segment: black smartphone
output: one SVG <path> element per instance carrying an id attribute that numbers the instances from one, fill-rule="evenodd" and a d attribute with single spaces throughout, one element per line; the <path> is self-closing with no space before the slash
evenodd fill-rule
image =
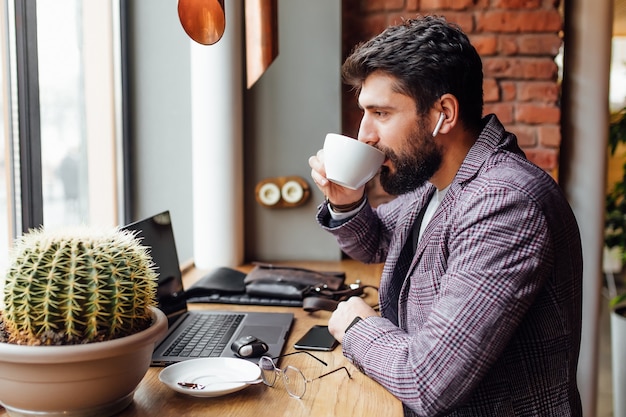
<path id="1" fill-rule="evenodd" d="M 305 335 L 294 344 L 294 348 L 304 350 L 331 351 L 337 346 L 338 342 L 328 331 L 328 326 L 316 325 L 309 329 Z"/>

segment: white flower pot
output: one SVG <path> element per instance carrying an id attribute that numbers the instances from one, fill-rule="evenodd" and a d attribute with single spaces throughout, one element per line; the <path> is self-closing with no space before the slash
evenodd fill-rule
<path id="1" fill-rule="evenodd" d="M 614 417 L 626 417 L 626 317 L 620 314 L 615 311 L 611 311 L 610 315 L 611 335 L 612 369 L 613 397 Z"/>
<path id="2" fill-rule="evenodd" d="M 167 331 L 167 319 L 165 314 L 154 307 L 152 327 L 133 335 L 109 341 L 69 346 L 22 346 L 0 342 L 0 401 L 10 416 L 108 416 L 118 413 L 132 402 L 135 390 L 149 368 L 155 344 Z"/>

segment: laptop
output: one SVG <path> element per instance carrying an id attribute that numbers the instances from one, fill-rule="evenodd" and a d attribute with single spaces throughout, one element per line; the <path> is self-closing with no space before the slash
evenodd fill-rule
<path id="1" fill-rule="evenodd" d="M 209 310 L 188 310 L 185 292 L 175 242 L 172 223 L 169 211 L 165 211 L 148 218 L 123 226 L 122 229 L 134 231 L 144 246 L 148 247 L 159 275 L 157 292 L 158 306 L 168 317 L 169 328 L 166 337 L 156 346 L 152 359 L 152 366 L 165 366 L 182 361 L 202 357 L 236 357 L 230 348 L 232 342 L 240 337 L 251 335 L 267 343 L 269 349 L 267 355 L 273 357 L 280 356 L 294 318 L 292 313 L 262 312 L 248 312 L 225 310 L 221 311 Z"/>

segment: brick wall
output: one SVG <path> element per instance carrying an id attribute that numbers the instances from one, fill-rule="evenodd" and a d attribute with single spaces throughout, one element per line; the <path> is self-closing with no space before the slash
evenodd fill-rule
<path id="1" fill-rule="evenodd" d="M 562 16 L 559 10 L 559 0 L 343 0 L 343 52 L 345 57 L 356 44 L 377 34 L 389 25 L 420 14 L 435 14 L 445 16 L 448 20 L 457 24 L 467 33 L 483 60 L 484 74 L 484 114 L 495 113 L 508 130 L 516 134 L 519 142 L 530 160 L 556 176 L 559 148 L 561 140 L 558 68 L 555 62 L 561 43 L 559 34 L 563 27 Z M 343 129 L 346 134 L 356 136 L 361 113 L 356 106 L 354 93 L 345 89 L 343 103 Z"/>

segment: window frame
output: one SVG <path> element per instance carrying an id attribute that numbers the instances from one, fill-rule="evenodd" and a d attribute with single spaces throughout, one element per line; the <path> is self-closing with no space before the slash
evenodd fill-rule
<path id="1" fill-rule="evenodd" d="M 27 0 L 15 0 L 15 36 L 16 70 L 15 79 L 17 87 L 18 124 L 13 126 L 13 134 L 18 136 L 19 162 L 13 161 L 20 184 L 14 188 L 19 190 L 19 195 L 14 194 L 14 204 L 19 204 L 20 210 L 16 210 L 15 214 L 20 214 L 19 221 L 15 224 L 21 224 L 21 231 L 25 232 L 32 228 L 38 227 L 43 224 L 43 202 L 41 152 L 41 139 L 38 60 L 37 37 L 37 23 L 36 2 Z"/>

